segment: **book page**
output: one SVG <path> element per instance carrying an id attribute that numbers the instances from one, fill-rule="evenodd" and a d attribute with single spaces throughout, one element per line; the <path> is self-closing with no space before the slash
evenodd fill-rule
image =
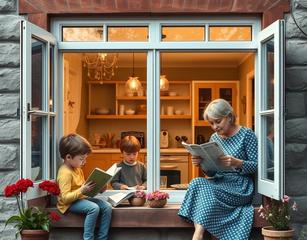
<path id="1" fill-rule="evenodd" d="M 117 164 L 115 163 L 105 172 L 112 176 L 114 176 L 116 174 Z"/>

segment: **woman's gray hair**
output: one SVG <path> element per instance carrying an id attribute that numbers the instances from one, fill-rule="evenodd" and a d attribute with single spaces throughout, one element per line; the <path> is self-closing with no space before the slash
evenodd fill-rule
<path id="1" fill-rule="evenodd" d="M 236 117 L 232 107 L 231 106 L 226 100 L 222 99 L 216 99 L 212 101 L 211 101 L 206 108 L 203 115 L 204 118 L 207 122 L 209 119 L 220 119 L 225 117 L 229 117 L 230 119 L 230 123 L 235 125 Z"/>

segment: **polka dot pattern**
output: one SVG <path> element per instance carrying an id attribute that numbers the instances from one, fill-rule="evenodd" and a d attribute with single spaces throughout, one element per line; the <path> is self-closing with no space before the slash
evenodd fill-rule
<path id="1" fill-rule="evenodd" d="M 204 178 L 196 178 L 191 181 L 183 202 L 178 214 L 189 222 L 194 222 L 204 226 L 204 228 L 220 240 L 240 239 L 241 240 L 248 239 L 252 225 L 254 211 L 251 203 L 254 189 L 253 182 L 251 175 L 257 171 L 257 139 L 253 131 L 242 126 L 238 133 L 231 137 L 226 139 L 221 138 L 218 134 L 214 133 L 211 137 L 210 141 L 216 141 L 225 153 L 239 159 L 243 160 L 243 164 L 241 169 L 237 169 L 233 172 L 227 172 L 221 171 L 216 173 L 212 179 L 208 180 Z"/>

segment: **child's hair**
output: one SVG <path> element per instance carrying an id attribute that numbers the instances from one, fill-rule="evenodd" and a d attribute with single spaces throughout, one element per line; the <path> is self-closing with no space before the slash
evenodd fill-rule
<path id="1" fill-rule="evenodd" d="M 141 146 L 139 140 L 134 136 L 126 136 L 122 138 L 120 144 L 120 150 L 121 152 L 132 153 L 139 152 L 141 148 Z"/>
<path id="2" fill-rule="evenodd" d="M 90 144 L 86 139 L 79 135 L 74 133 L 73 133 L 62 137 L 59 143 L 59 150 L 61 158 L 64 159 L 69 154 L 72 158 L 78 155 L 82 155 L 91 153 L 92 152 L 92 148 Z"/>

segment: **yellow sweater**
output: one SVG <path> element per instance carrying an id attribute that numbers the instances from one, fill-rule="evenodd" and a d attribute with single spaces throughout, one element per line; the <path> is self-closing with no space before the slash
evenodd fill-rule
<path id="1" fill-rule="evenodd" d="M 57 181 L 59 185 L 61 193 L 58 197 L 57 206 L 58 210 L 62 213 L 65 213 L 66 211 L 70 206 L 73 202 L 79 199 L 86 198 L 86 196 L 81 193 L 80 189 L 81 187 L 84 183 L 85 182 L 83 172 L 81 168 L 77 168 L 71 169 L 67 166 L 64 164 L 59 168 L 58 172 Z"/>

